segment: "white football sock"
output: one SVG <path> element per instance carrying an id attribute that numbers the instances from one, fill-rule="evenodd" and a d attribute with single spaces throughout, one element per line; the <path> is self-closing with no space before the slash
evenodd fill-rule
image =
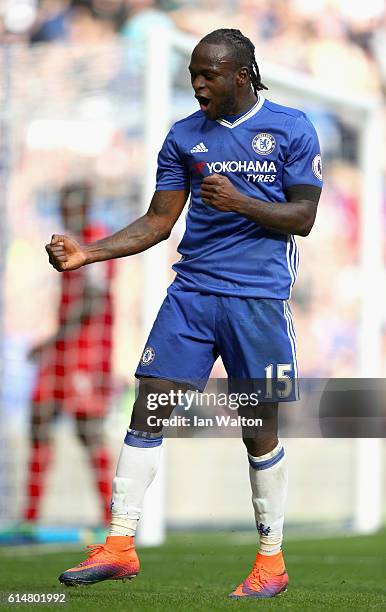
<path id="1" fill-rule="evenodd" d="M 141 513 L 144 497 L 147 489 L 153 480 L 157 471 L 161 452 L 162 436 L 135 431 L 129 429 L 125 438 L 118 462 L 115 479 L 113 479 L 112 504 L 112 519 L 108 536 L 134 536 Z"/>
<path id="2" fill-rule="evenodd" d="M 255 513 L 256 526 L 260 535 L 259 552 L 265 555 L 273 555 L 280 552 L 283 536 L 284 511 L 286 502 L 288 483 L 288 473 L 286 460 L 283 447 L 280 442 L 271 452 L 259 457 L 248 455 L 250 465 L 249 470 L 250 481 L 252 490 L 252 501 Z"/>

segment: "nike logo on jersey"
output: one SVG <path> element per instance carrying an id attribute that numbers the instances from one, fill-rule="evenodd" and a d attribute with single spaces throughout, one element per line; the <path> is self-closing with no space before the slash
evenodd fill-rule
<path id="1" fill-rule="evenodd" d="M 190 151 L 192 153 L 203 153 L 208 152 L 208 149 L 203 142 L 200 142 L 200 143 L 193 147 Z"/>

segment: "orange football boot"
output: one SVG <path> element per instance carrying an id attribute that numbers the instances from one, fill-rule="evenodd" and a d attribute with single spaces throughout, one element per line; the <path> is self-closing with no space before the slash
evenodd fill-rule
<path id="1" fill-rule="evenodd" d="M 107 579 L 116 580 L 130 579 L 135 577 L 139 572 L 140 567 L 138 557 L 134 547 L 134 537 L 124 536 L 108 536 L 104 545 L 99 545 L 87 546 L 90 550 L 87 559 L 76 566 L 67 570 L 59 576 L 59 581 L 69 586 L 91 584 L 93 584 Z"/>
<path id="2" fill-rule="evenodd" d="M 285 591 L 288 584 L 288 575 L 286 571 L 282 551 L 277 554 L 270 556 L 257 553 L 255 562 L 252 570 L 244 582 L 239 585 L 228 597 L 235 599 L 240 598 L 268 598 L 273 597 Z"/>

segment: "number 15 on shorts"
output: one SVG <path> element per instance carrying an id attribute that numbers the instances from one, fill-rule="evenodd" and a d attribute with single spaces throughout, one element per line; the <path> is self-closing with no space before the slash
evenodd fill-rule
<path id="1" fill-rule="evenodd" d="M 275 364 L 270 364 L 265 367 L 266 381 L 265 379 L 266 387 L 265 399 L 273 399 L 273 381 L 275 384 L 275 397 L 282 399 L 288 398 L 292 394 L 293 381 L 291 376 L 292 374 L 292 364 L 289 363 L 285 364 L 277 364 L 275 369 Z"/>

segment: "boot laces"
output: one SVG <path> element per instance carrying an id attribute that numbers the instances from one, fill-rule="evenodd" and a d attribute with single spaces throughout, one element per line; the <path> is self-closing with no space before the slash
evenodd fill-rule
<path id="1" fill-rule="evenodd" d="M 79 564 L 80 566 L 85 565 L 88 563 L 91 558 L 101 553 L 107 554 L 105 553 L 108 552 L 103 544 L 98 544 L 96 545 L 88 545 L 86 548 L 87 559 Z"/>
<path id="2" fill-rule="evenodd" d="M 100 552 L 103 552 L 101 551 L 105 550 L 105 546 L 102 544 L 97 544 L 95 545 L 89 545 L 88 544 L 87 549 L 89 549 L 88 558 L 94 556 Z"/>
<path id="3" fill-rule="evenodd" d="M 262 588 L 266 582 L 269 574 L 260 564 L 256 564 L 247 578 L 247 580 L 251 586 L 255 589 Z"/>

